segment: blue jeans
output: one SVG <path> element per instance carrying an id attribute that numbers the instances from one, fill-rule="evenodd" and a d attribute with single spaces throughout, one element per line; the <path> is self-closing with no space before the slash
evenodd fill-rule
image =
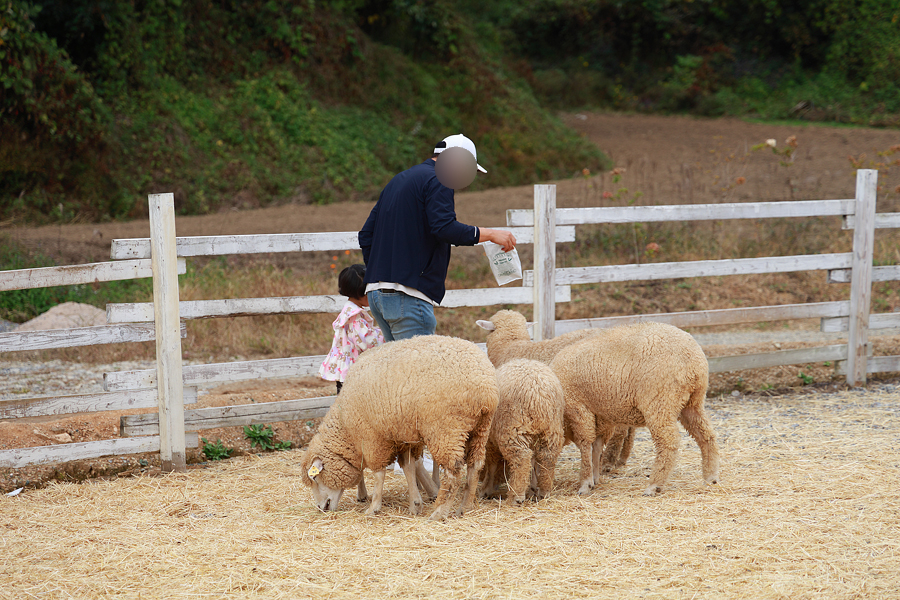
<path id="1" fill-rule="evenodd" d="M 392 341 L 405 339 L 420 335 L 434 335 L 436 327 L 436 320 L 434 314 L 433 305 L 425 301 L 394 290 L 374 290 L 367 293 L 372 315 L 381 329 L 386 341 Z"/>

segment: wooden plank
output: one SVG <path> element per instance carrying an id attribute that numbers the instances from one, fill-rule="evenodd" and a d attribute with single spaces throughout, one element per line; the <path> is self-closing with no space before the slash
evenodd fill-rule
<path id="1" fill-rule="evenodd" d="M 447 290 L 444 298 L 441 303 L 440 308 L 452 308 L 466 306 L 484 306 L 514 304 L 531 304 L 533 300 L 533 289 L 529 287 L 510 287 L 508 288 L 488 288 L 457 290 Z M 554 298 L 556 302 L 571 302 L 571 288 L 567 286 L 556 286 Z"/>
<path id="2" fill-rule="evenodd" d="M 734 324 L 812 318 L 840 317 L 849 315 L 849 301 L 837 301 L 820 303 L 726 309 L 699 311 L 635 315 L 556 321 L 557 335 L 585 328 L 595 328 L 602 329 L 644 322 L 660 322 L 683 328 L 690 327 Z"/>
<path id="3" fill-rule="evenodd" d="M 595 267 L 564 268 L 556 269 L 556 284 L 560 285 L 666 279 L 771 273 L 779 273 L 814 270 L 824 270 L 849 267 L 851 262 L 851 253 L 838 253 L 834 254 L 802 255 L 790 256 L 660 263 L 599 266 Z M 525 271 L 523 285 L 530 286 L 534 284 L 534 271 Z"/>
<path id="4" fill-rule="evenodd" d="M 872 268 L 871 275 L 871 282 L 875 282 L 896 281 L 900 280 L 900 265 L 889 265 L 887 266 L 877 266 Z M 828 283 L 851 283 L 852 269 L 837 269 L 828 271 Z"/>
<path id="5" fill-rule="evenodd" d="M 811 200 L 803 201 L 731 203 L 713 204 L 572 208 L 557 209 L 556 221 L 558 225 L 604 224 L 611 223 L 644 223 L 648 222 L 780 218 L 824 216 L 841 216 L 855 213 L 855 200 Z M 507 224 L 513 226 L 526 226 L 534 223 L 533 211 L 526 209 L 509 209 L 507 213 Z"/>
<path id="6" fill-rule="evenodd" d="M 804 364 L 818 362 L 846 360 L 848 353 L 848 348 L 846 344 L 841 344 L 821 347 L 779 351 L 770 353 L 753 354 L 708 358 L 710 373 L 755 369 L 787 365 Z"/>
<path id="7" fill-rule="evenodd" d="M 555 336 L 555 305 L 554 298 L 556 267 L 556 246 L 554 242 L 556 223 L 556 185 L 534 185 L 534 228 L 535 232 L 534 269 L 533 273 L 536 283 L 533 288 L 533 309 L 535 326 L 533 329 L 534 341 L 549 340 Z"/>
<path id="8" fill-rule="evenodd" d="M 347 298 L 339 295 L 324 295 L 320 296 L 305 296 L 258 298 L 248 298 L 190 301 L 179 301 L 180 318 L 186 320 L 210 318 L 261 315 L 339 312 L 346 302 Z M 107 304 L 107 321 L 111 323 L 153 322 L 153 303 L 131 303 L 129 304 Z"/>
<path id="9" fill-rule="evenodd" d="M 144 408 L 155 408 L 158 404 L 157 389 L 146 389 L 121 392 L 110 392 L 68 396 L 19 398 L 0 400 L 0 420 L 53 415 L 83 413 Z M 185 404 L 194 404 L 197 400 L 197 387 L 185 388 L 184 395 Z"/>
<path id="10" fill-rule="evenodd" d="M 190 386 L 249 380 L 286 377 L 298 377 L 317 374 L 325 355 L 249 361 L 241 361 L 226 363 L 214 363 L 203 365 L 188 365 L 183 367 L 183 380 L 185 386 Z M 155 369 L 112 372 L 104 373 L 104 390 L 109 391 L 121 391 L 147 388 L 156 386 L 157 374 Z"/>
<path id="11" fill-rule="evenodd" d="M 238 254 L 273 253 L 308 251 L 328 251 L 359 250 L 357 231 L 343 232 L 208 236 L 193 236 L 176 238 L 176 253 L 181 257 Z M 150 239 L 146 238 L 112 239 L 110 257 L 114 260 L 150 258 Z M 514 232 L 518 243 L 526 244 L 533 242 L 533 227 L 494 227 Z M 557 234 L 557 242 L 571 242 L 575 240 L 575 227 L 560 228 Z"/>
<path id="12" fill-rule="evenodd" d="M 323 417 L 335 401 L 336 396 L 323 397 L 291 400 L 199 409 L 185 412 L 185 429 L 189 431 L 197 431 L 222 427 L 250 425 L 309 419 Z M 157 434 L 159 427 L 158 415 L 151 413 L 146 414 L 125 416 L 120 418 L 120 436 L 148 435 Z"/>
<path id="13" fill-rule="evenodd" d="M 891 372 L 900 372 L 900 356 L 876 356 L 867 358 L 867 374 Z M 837 363 L 836 368 L 837 375 L 847 375 L 847 361 L 842 361 Z"/>
<path id="14" fill-rule="evenodd" d="M 879 229 L 900 228 L 900 213 L 879 213 L 875 215 L 875 221 L 874 225 L 875 229 Z M 846 230 L 855 229 L 856 223 L 856 219 L 854 215 L 848 215 L 843 218 L 842 229 Z"/>
<path id="15" fill-rule="evenodd" d="M 87 264 L 0 271 L 0 291 L 53 287 L 153 277 L 150 260 L 130 260 L 128 261 L 91 263 Z M 186 264 L 182 259 L 178 264 L 178 274 L 186 273 Z"/>
<path id="16" fill-rule="evenodd" d="M 134 438 L 122 438 L 89 442 L 72 443 L 6 450 L 0 450 L 0 468 L 19 468 L 31 465 L 68 462 L 75 460 L 89 459 L 112 455 L 124 455 L 158 451 L 160 446 L 160 440 L 159 436 Z M 198 434 L 192 433 L 186 437 L 187 447 L 199 447 Z"/>
<path id="17" fill-rule="evenodd" d="M 155 329 L 152 324 L 148 325 L 140 324 L 120 324 L 113 325 L 64 329 L 0 333 L 0 352 L 7 352 L 75 347 L 106 344 L 153 341 L 155 337 Z M 180 337 L 186 337 L 186 327 L 181 323 L 180 328 Z"/>
<path id="18" fill-rule="evenodd" d="M 153 290 L 154 324 L 156 329 L 157 385 L 159 405 L 161 470 L 166 472 L 186 470 L 181 339 L 179 333 L 179 294 L 176 261 L 174 194 L 167 193 L 148 195 L 151 233 L 151 258 L 153 270 Z"/>
<path id="19" fill-rule="evenodd" d="M 846 380 L 850 386 L 865 385 L 867 372 L 868 324 L 871 300 L 872 278 L 872 265 L 874 253 L 874 221 L 877 197 L 877 170 L 863 169 L 857 171 L 856 197 L 857 203 L 852 255 L 850 301 L 848 336 L 849 351 Z"/>
<path id="20" fill-rule="evenodd" d="M 868 328 L 870 331 L 874 330 L 900 328 L 900 313 L 877 313 L 875 314 L 870 314 Z M 838 317 L 822 319 L 821 326 L 821 331 L 828 333 L 846 332 L 849 331 L 849 317 Z"/>
<path id="21" fill-rule="evenodd" d="M 338 313 L 346 301 L 346 297 L 335 295 L 272 298 L 252 298 L 192 301 L 181 301 L 179 305 L 180 317 L 185 320 L 211 318 L 283 314 L 314 313 Z M 533 297 L 532 288 L 513 287 L 458 290 L 448 290 L 441 307 L 482 306 L 501 304 L 531 304 Z M 107 321 L 113 323 L 153 322 L 153 304 L 149 303 L 107 304 Z M 563 286 L 556 289 L 557 302 L 569 302 L 571 297 L 570 288 Z"/>
<path id="22" fill-rule="evenodd" d="M 287 234 L 236 235 L 176 237 L 176 254 L 182 257 L 239 254 L 293 252 L 302 251 L 302 239 L 306 234 Z M 111 245 L 111 259 L 150 258 L 150 238 L 133 238 L 131 239 L 113 239 Z"/>

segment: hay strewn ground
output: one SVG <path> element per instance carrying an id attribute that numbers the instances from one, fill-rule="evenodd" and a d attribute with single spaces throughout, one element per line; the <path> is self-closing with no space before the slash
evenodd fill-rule
<path id="1" fill-rule="evenodd" d="M 464 517 L 439 524 L 405 515 L 405 479 L 389 475 L 383 516 L 368 519 L 346 493 L 340 513 L 318 514 L 299 478 L 298 452 L 246 457 L 180 475 L 83 484 L 62 484 L 0 500 L 0 598 L 172 598 L 397 598 L 401 597 L 566 598 L 896 598 L 900 589 L 900 385 L 879 385 L 863 391 L 753 399 L 717 399 L 709 402 L 723 453 L 722 485 L 706 488 L 700 480 L 698 447 L 688 438 L 669 489 L 656 499 L 640 496 L 653 456 L 645 430 L 626 469 L 585 499 L 574 496 L 577 462 L 570 446 L 559 466 L 557 491 L 548 500 L 519 509 L 489 500 Z"/>

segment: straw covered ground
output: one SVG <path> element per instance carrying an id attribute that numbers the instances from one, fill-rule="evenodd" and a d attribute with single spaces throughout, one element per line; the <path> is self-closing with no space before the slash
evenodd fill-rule
<path id="1" fill-rule="evenodd" d="M 0 598 L 172 598 L 538 598 L 896 598 L 900 589 L 900 454 L 900 385 L 882 382 L 864 390 L 769 397 L 727 397 L 708 400 L 723 454 L 722 485 L 707 487 L 701 483 L 697 445 L 686 437 L 676 472 L 666 492 L 652 499 L 640 496 L 652 461 L 650 438 L 642 431 L 628 466 L 586 498 L 574 496 L 577 462 L 571 446 L 560 460 L 556 490 L 548 500 L 518 508 L 496 501 L 482 501 L 473 513 L 440 524 L 406 514 L 405 481 L 401 475 L 388 475 L 384 514 L 369 519 L 348 490 L 337 513 L 318 513 L 300 479 L 299 452 L 286 452 L 237 458 L 183 474 L 53 486 L 0 499 Z"/>

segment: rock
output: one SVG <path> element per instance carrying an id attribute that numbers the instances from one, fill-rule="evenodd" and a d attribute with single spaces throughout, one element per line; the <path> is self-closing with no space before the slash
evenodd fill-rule
<path id="1" fill-rule="evenodd" d="M 16 328 L 17 332 L 97 326 L 106 325 L 106 314 L 104 310 L 87 304 L 72 302 L 67 302 L 56 306 L 35 318 L 20 325 Z"/>
<path id="2" fill-rule="evenodd" d="M 69 443 L 73 441 L 73 438 L 67 433 L 62 433 L 49 435 L 44 433 L 37 429 L 33 429 L 33 433 L 39 437 L 58 443 Z"/>

